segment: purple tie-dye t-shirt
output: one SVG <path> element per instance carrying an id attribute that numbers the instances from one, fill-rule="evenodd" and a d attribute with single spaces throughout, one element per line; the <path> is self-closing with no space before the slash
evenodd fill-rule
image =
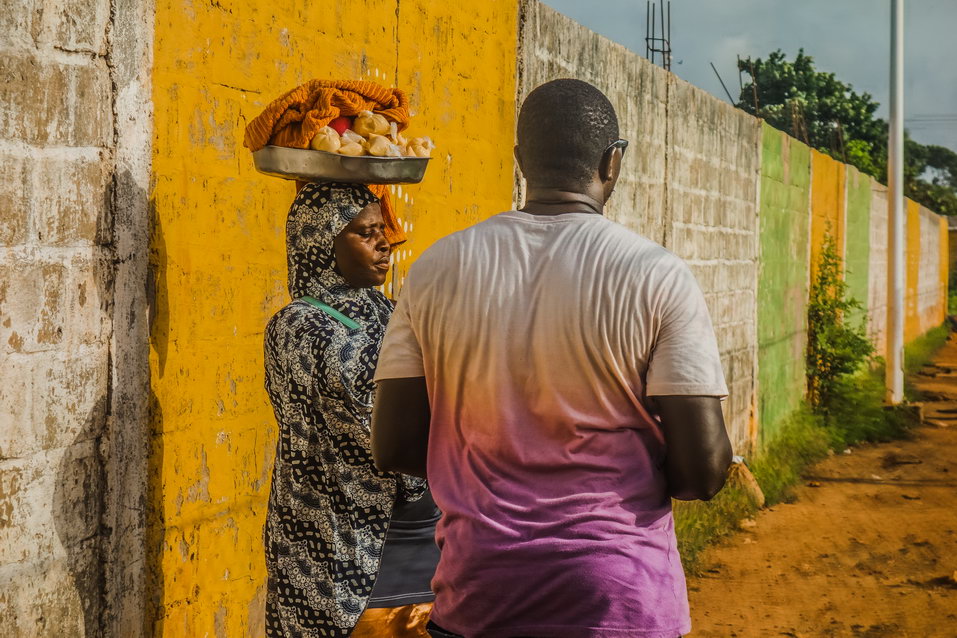
<path id="1" fill-rule="evenodd" d="M 727 391 L 706 302 L 688 267 L 673 254 L 601 216 L 577 213 L 543 217 L 512 211 L 445 238 L 424 253 L 410 270 L 382 347 L 375 380 L 425 376 L 433 408 L 427 470 L 434 498 L 444 514 L 436 533 L 442 556 L 433 583 L 436 598 L 432 619 L 443 628 L 468 636 L 497 637 L 518 636 L 554 637 L 631 636 L 673 638 L 690 630 L 687 596 L 663 470 L 664 438 L 647 397 L 658 395 L 727 395 Z"/>

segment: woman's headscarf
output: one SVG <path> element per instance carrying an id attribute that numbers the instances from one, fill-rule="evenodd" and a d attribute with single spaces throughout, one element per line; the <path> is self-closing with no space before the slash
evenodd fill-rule
<path id="1" fill-rule="evenodd" d="M 294 299 L 309 295 L 330 305 L 354 291 L 335 270 L 334 240 L 343 230 L 367 205 L 379 201 L 366 186 L 359 184 L 329 183 L 309 183 L 300 190 L 289 212 L 286 227 L 287 245 L 288 281 L 290 295 Z"/>

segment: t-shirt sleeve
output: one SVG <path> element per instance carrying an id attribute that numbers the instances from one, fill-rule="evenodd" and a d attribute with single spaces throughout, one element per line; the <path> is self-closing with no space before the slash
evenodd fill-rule
<path id="1" fill-rule="evenodd" d="M 407 283 L 400 297 L 395 310 L 390 320 L 384 337 L 374 378 L 376 382 L 386 379 L 425 377 L 422 350 L 413 325 L 411 313 L 413 290 Z"/>
<path id="2" fill-rule="evenodd" d="M 659 289 L 660 297 L 656 305 L 658 315 L 657 332 L 646 377 L 646 396 L 687 395 L 726 397 L 728 392 L 724 377 L 717 343 L 708 309 L 702 292 L 689 268 L 678 259 Z"/>

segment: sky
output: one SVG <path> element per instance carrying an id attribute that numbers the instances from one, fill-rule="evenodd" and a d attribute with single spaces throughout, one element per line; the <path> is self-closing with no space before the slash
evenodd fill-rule
<path id="1" fill-rule="evenodd" d="M 672 72 L 722 99 L 728 99 L 709 63 L 713 62 L 734 98 L 739 97 L 736 55 L 762 57 L 780 47 L 791 60 L 801 47 L 814 58 L 816 69 L 832 72 L 859 93 L 868 92 L 882 105 L 877 115 L 886 118 L 889 89 L 890 0 L 671 0 Z M 905 0 L 905 126 L 915 140 L 925 144 L 938 144 L 957 150 L 957 0 Z M 595 31 L 644 56 L 646 2 L 644 0 L 542 0 L 546 4 Z"/>

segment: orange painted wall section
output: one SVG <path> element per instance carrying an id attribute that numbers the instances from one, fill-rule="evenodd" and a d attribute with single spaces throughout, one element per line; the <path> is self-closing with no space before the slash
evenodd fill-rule
<path id="1" fill-rule="evenodd" d="M 845 244 L 845 191 L 846 169 L 845 165 L 818 151 L 812 149 L 811 212 L 811 260 L 812 278 L 815 274 L 819 256 L 827 234 L 833 238 L 838 256 L 843 260 Z"/>
<path id="2" fill-rule="evenodd" d="M 949 297 L 949 286 L 950 240 L 948 224 L 948 217 L 940 216 L 938 220 L 940 231 L 940 238 L 939 242 L 940 248 L 940 264 L 941 298 L 940 302 L 941 308 L 939 322 L 944 322 L 949 311 L 948 305 Z"/>
<path id="3" fill-rule="evenodd" d="M 366 79 L 407 89 L 415 112 L 410 133 L 431 135 L 438 145 L 423 184 L 395 189 L 398 213 L 412 237 L 397 256 L 396 287 L 387 281 L 387 291 L 398 289 L 409 262 L 436 239 L 510 207 L 512 198 L 517 4 L 508 0 L 468 3 L 307 0 L 194 3 L 184 0 L 156 1 L 153 88 L 155 123 L 153 146 L 151 274 L 155 297 L 151 339 L 150 572 L 153 576 L 150 616 L 157 636 L 262 636 L 265 577 L 262 533 L 277 427 L 263 387 L 262 331 L 272 313 L 286 303 L 284 222 L 294 191 L 294 184 L 258 174 L 242 142 L 245 125 L 279 94 L 312 77 Z"/>
<path id="4" fill-rule="evenodd" d="M 921 332 L 919 305 L 919 280 L 921 249 L 921 239 L 920 206 L 915 202 L 905 199 L 906 210 L 905 231 L 906 235 L 905 252 L 905 301 L 904 334 L 905 342 L 909 342 L 919 336 Z"/>

